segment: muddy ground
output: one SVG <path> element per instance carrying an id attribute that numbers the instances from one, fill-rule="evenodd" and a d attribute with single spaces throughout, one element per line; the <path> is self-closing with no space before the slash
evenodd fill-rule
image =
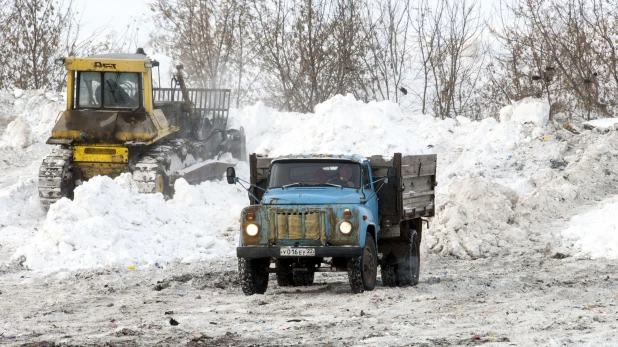
<path id="1" fill-rule="evenodd" d="M 340 346 L 618 346 L 618 266 L 615 261 L 577 259 L 553 252 L 531 251 L 503 257 L 468 261 L 432 256 L 423 258 L 421 281 L 417 287 L 389 288 L 378 285 L 374 291 L 356 295 L 349 292 L 346 273 L 316 274 L 316 285 L 300 288 L 278 287 L 273 274 L 266 295 L 244 296 L 238 284 L 234 258 L 214 264 L 171 264 L 165 268 L 97 270 L 40 277 L 26 271 L 13 270 L 0 275 L 0 344 L 20 346 L 132 346 L 136 345 L 169 346 L 269 346 L 273 345 Z"/>

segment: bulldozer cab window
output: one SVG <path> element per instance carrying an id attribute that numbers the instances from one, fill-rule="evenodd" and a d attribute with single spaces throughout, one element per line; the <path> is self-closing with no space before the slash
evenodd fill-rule
<path id="1" fill-rule="evenodd" d="M 101 96 L 101 79 L 102 77 L 100 72 L 80 72 L 78 75 L 79 80 L 78 101 L 78 107 L 83 108 L 98 108 L 102 105 L 100 104 Z"/>
<path id="2" fill-rule="evenodd" d="M 140 74 L 136 73 L 104 72 L 81 72 L 78 74 L 79 84 L 78 108 L 138 108 L 140 101 L 139 93 L 140 89 Z"/>

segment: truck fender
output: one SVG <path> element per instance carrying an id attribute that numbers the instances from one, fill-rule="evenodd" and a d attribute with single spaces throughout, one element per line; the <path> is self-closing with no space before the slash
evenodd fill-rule
<path id="1" fill-rule="evenodd" d="M 376 244 L 376 250 L 377 248 L 377 237 L 376 228 L 374 223 L 369 223 L 368 227 L 367 225 L 366 233 L 371 234 Z M 362 235 L 363 241 L 362 243 L 364 247 L 364 240 L 366 239 L 365 235 Z"/>

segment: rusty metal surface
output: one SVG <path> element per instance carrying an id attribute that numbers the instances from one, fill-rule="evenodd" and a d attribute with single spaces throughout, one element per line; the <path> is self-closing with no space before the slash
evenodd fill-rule
<path id="1" fill-rule="evenodd" d="M 95 176 L 100 175 L 110 176 L 108 177 L 114 178 L 125 172 L 129 172 L 129 167 L 127 164 L 119 163 L 103 163 L 81 162 L 74 162 L 74 167 L 75 173 L 74 177 L 79 180 L 85 181 L 90 179 Z"/>
<path id="2" fill-rule="evenodd" d="M 241 215 L 241 246 L 262 244 L 291 245 L 299 244 L 305 246 L 336 246 L 359 245 L 361 238 L 361 234 L 364 235 L 366 226 L 361 225 L 362 216 L 356 209 L 350 208 L 351 216 L 347 219 L 343 217 L 343 212 L 347 207 L 327 205 L 299 206 L 290 205 L 284 206 L 265 206 L 256 205 L 246 208 Z M 248 223 L 253 223 L 259 226 L 260 232 L 256 237 L 249 237 L 244 231 Z M 353 230 L 349 235 L 342 234 L 339 230 L 339 223 L 345 220 L 350 221 Z M 247 213 L 254 213 L 254 221 L 246 221 Z"/>
<path id="3" fill-rule="evenodd" d="M 150 117 L 145 112 L 121 112 L 101 111 L 79 110 L 64 111 L 52 130 L 52 139 L 67 139 L 82 143 L 104 143 L 108 144 L 119 143 L 123 143 L 126 141 L 149 141 L 157 136 L 157 131 Z"/>
<path id="4" fill-rule="evenodd" d="M 205 181 L 218 179 L 222 179 L 226 171 L 227 167 L 231 167 L 231 164 L 227 162 L 212 162 L 204 164 L 200 163 L 197 165 L 191 166 L 182 170 L 181 170 L 174 174 L 172 179 L 175 180 L 179 178 L 183 178 L 190 184 L 198 184 Z"/>
<path id="5" fill-rule="evenodd" d="M 343 154 L 331 154 L 311 153 L 306 154 L 291 154 L 274 158 L 274 161 L 294 159 L 317 159 L 350 160 L 356 162 L 361 163 L 367 159 L 365 157 L 357 154 L 349 154 L 351 155 Z"/>

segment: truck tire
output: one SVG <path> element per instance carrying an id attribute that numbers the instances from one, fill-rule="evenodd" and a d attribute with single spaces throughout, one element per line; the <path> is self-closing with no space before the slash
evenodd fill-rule
<path id="1" fill-rule="evenodd" d="M 373 237 L 371 234 L 367 234 L 362 256 L 350 258 L 348 262 L 348 270 L 349 282 L 353 293 L 361 293 L 367 290 L 369 291 L 374 289 L 376 283 L 377 271 L 377 252 L 375 242 Z"/>
<path id="2" fill-rule="evenodd" d="M 290 262 L 283 259 L 277 259 L 277 266 L 278 270 L 276 274 L 277 284 L 281 287 L 288 287 L 294 285 L 293 276 L 292 270 Z"/>
<path id="3" fill-rule="evenodd" d="M 277 272 L 279 273 L 276 273 L 277 284 L 281 287 L 286 287 L 293 286 L 294 284 L 293 274 L 285 272 L 281 273 Z"/>
<path id="4" fill-rule="evenodd" d="M 415 286 L 419 283 L 420 267 L 420 246 L 418 234 L 414 229 L 410 229 L 409 245 L 408 243 L 409 249 L 403 263 L 397 264 L 396 269 L 397 281 L 399 286 Z"/>
<path id="5" fill-rule="evenodd" d="M 270 262 L 270 258 L 256 259 L 251 259 L 239 258 L 238 263 L 239 277 L 242 290 L 245 295 L 264 294 L 268 286 L 269 274 L 266 270 Z"/>
<path id="6" fill-rule="evenodd" d="M 381 266 L 381 272 L 382 282 L 384 286 L 393 287 L 397 286 L 396 265 L 388 264 L 384 264 L 382 265 Z"/>
<path id="7" fill-rule="evenodd" d="M 297 272 L 293 273 L 293 282 L 294 286 L 308 286 L 313 284 L 314 280 L 314 272 Z"/>

